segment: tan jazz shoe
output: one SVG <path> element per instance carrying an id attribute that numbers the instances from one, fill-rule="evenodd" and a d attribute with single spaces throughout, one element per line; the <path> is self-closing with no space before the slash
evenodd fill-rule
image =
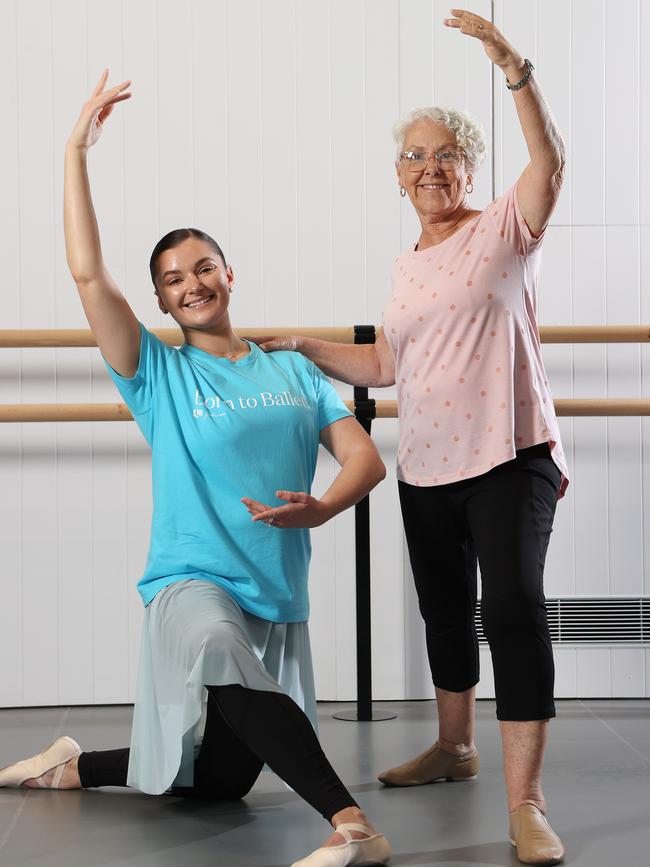
<path id="1" fill-rule="evenodd" d="M 387 786 L 415 786 L 431 783 L 438 780 L 457 781 L 474 780 L 479 772 L 480 765 L 479 754 L 476 750 L 464 756 L 457 756 L 446 751 L 436 742 L 433 746 L 408 762 L 383 772 L 377 778 Z"/>
<path id="2" fill-rule="evenodd" d="M 43 788 L 58 789 L 67 762 L 81 753 L 81 748 L 75 740 L 67 736 L 63 736 L 54 741 L 46 750 L 41 753 L 6 767 L 0 770 L 0 787 L 21 787 L 26 780 L 33 779 Z M 56 769 L 52 782 L 48 784 L 43 780 L 43 776 L 49 771 Z"/>
<path id="3" fill-rule="evenodd" d="M 388 863 L 392 853 L 389 845 L 383 834 L 374 832 L 371 828 L 363 824 L 353 823 L 344 823 L 338 825 L 335 829 L 347 842 L 337 846 L 319 848 L 306 857 L 294 863 L 291 867 L 347 867 L 353 865 L 360 867 L 367 865 L 383 865 Z M 362 832 L 369 836 L 359 839 L 353 839 L 350 831 Z"/>
<path id="4" fill-rule="evenodd" d="M 546 865 L 558 864 L 563 860 L 565 851 L 560 839 L 550 826 L 543 812 L 534 802 L 526 801 L 521 804 L 518 809 L 510 813 L 509 835 L 511 844 L 516 848 L 517 855 L 520 861 L 525 864 Z"/>

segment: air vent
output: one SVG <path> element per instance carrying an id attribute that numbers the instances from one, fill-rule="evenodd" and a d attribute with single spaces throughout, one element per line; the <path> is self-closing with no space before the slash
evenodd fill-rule
<path id="1" fill-rule="evenodd" d="M 546 602 L 552 643 L 561 644 L 650 645 L 650 597 L 567 597 L 563 598 L 549 598 Z M 487 644 L 480 621 L 480 601 L 476 613 L 476 624 L 480 643 Z"/>

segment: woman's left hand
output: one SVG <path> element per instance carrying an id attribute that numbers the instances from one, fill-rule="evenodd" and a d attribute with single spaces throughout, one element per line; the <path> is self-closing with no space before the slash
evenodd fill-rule
<path id="1" fill-rule="evenodd" d="M 255 500 L 244 497 L 241 501 L 252 516 L 254 522 L 261 521 L 272 527 L 281 529 L 298 528 L 311 528 L 319 526 L 326 522 L 332 515 L 329 509 L 322 502 L 306 493 L 302 492 L 276 491 L 276 497 L 287 501 L 287 505 L 272 507 Z"/>
<path id="2" fill-rule="evenodd" d="M 466 10 L 458 9 L 451 9 L 451 13 L 456 17 L 444 19 L 444 24 L 449 27 L 458 29 L 464 34 L 472 36 L 480 40 L 489 59 L 507 74 L 508 70 L 519 69 L 523 66 L 523 59 L 492 22 Z"/>

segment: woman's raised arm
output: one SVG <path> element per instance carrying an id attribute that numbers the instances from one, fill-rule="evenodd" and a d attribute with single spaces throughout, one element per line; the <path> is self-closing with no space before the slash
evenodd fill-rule
<path id="1" fill-rule="evenodd" d="M 115 104 L 130 97 L 129 80 L 109 90 L 104 90 L 108 74 L 105 70 L 90 98 L 86 103 L 67 143 L 65 155 L 64 214 L 66 251 L 69 268 L 77 286 L 88 321 L 104 358 L 121 375 L 128 377 L 135 375 L 139 361 L 140 332 L 138 322 L 124 296 L 107 270 L 103 259 L 98 226 L 93 205 L 87 169 L 87 155 L 89 148 L 99 139 L 104 123 L 111 113 Z"/>
<path id="2" fill-rule="evenodd" d="M 524 59 L 508 42 L 492 22 L 466 10 L 452 9 L 453 18 L 445 20 L 445 24 L 480 40 L 489 59 L 502 70 L 511 86 L 523 82 L 522 86 L 511 91 L 531 160 L 518 181 L 517 194 L 520 210 L 532 234 L 538 237 L 546 226 L 555 207 L 561 188 L 565 162 L 565 147 L 563 139 L 535 76 Z"/>

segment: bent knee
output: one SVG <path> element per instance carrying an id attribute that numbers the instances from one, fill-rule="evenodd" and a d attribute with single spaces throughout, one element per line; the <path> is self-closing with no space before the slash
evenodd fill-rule
<path id="1" fill-rule="evenodd" d="M 240 800 L 250 793 L 250 792 L 254 784 L 247 784 L 225 786 L 221 789 L 216 797 L 221 800 Z"/>
<path id="2" fill-rule="evenodd" d="M 201 643 L 205 653 L 209 655 L 226 656 L 230 656 L 237 650 L 247 646 L 245 639 L 239 626 L 233 623 L 226 621 L 218 621 L 206 628 L 203 634 Z"/>
<path id="3" fill-rule="evenodd" d="M 234 801 L 243 799 L 251 790 L 254 784 L 243 783 L 239 784 L 235 783 L 226 783 L 216 786 L 197 786 L 193 792 L 193 797 L 202 800 Z"/>

